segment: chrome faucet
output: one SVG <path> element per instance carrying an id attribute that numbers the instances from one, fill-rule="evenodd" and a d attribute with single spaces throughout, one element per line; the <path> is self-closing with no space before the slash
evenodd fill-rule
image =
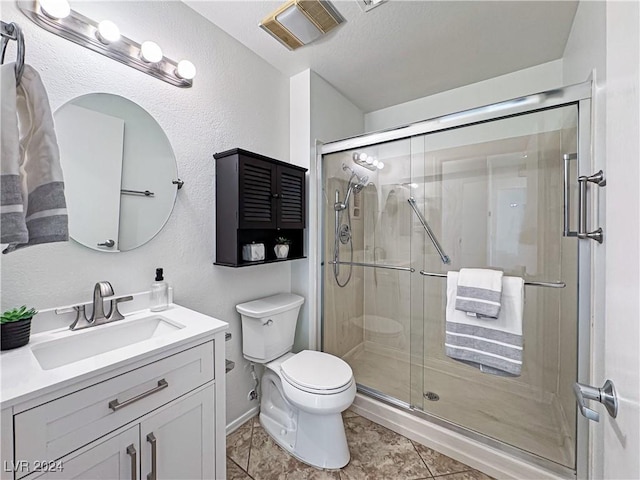
<path id="1" fill-rule="evenodd" d="M 114 291 L 112 285 L 107 281 L 103 281 L 95 284 L 93 296 L 93 308 L 91 317 L 86 320 L 90 323 L 93 323 L 103 318 L 107 318 L 104 312 L 104 298 L 109 297 L 114 295 Z M 109 316 L 111 313 L 113 306 L 110 307 Z"/>
<path id="2" fill-rule="evenodd" d="M 114 298 L 114 291 L 112 285 L 107 281 L 103 281 L 95 284 L 93 293 L 92 310 L 91 316 L 87 317 L 85 308 L 85 304 L 78 305 L 71 307 L 56 309 L 56 314 L 61 314 L 75 312 L 76 316 L 74 321 L 68 328 L 72 330 L 76 330 L 124 319 L 124 316 L 118 311 L 118 304 L 122 302 L 133 300 L 133 296 L 129 296 Z M 109 299 L 109 311 L 105 315 L 104 306 L 104 301 Z"/>

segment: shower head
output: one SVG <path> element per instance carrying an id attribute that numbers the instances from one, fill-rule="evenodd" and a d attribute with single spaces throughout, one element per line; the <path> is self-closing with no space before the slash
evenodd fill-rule
<path id="1" fill-rule="evenodd" d="M 347 190 L 344 201 L 340 202 L 338 198 L 338 191 L 336 191 L 336 201 L 334 205 L 334 211 L 341 211 L 346 209 L 349 203 L 350 195 L 351 197 L 352 192 L 358 193 L 367 186 L 368 176 L 360 176 L 351 168 L 345 164 L 342 165 L 343 170 L 351 173 L 347 186 Z M 354 181 L 355 178 L 358 181 Z"/>
<path id="2" fill-rule="evenodd" d="M 356 183 L 352 184 L 353 188 L 354 189 L 356 193 L 358 193 L 363 189 L 366 187 L 368 180 L 368 176 L 365 176 L 361 177 L 356 175 L 357 179 L 358 179 L 358 183 Z"/>
<path id="3" fill-rule="evenodd" d="M 342 167 L 343 171 L 347 171 L 351 173 L 351 176 L 349 180 L 349 184 L 350 188 L 353 185 L 356 190 L 356 193 L 363 189 L 366 185 L 369 178 L 367 175 L 362 176 L 358 175 L 352 168 L 347 165 L 343 163 Z M 358 179 L 358 183 L 352 184 L 354 177 Z"/>

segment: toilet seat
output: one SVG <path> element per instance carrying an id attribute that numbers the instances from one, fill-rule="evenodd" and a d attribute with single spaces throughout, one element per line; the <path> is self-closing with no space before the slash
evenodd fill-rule
<path id="1" fill-rule="evenodd" d="M 332 355 L 322 352 L 306 350 L 292 356 L 280 364 L 280 371 L 282 378 L 294 387 L 306 392 L 323 395 L 337 394 L 348 389 L 353 384 L 353 373 L 349 365 L 341 359 Z"/>

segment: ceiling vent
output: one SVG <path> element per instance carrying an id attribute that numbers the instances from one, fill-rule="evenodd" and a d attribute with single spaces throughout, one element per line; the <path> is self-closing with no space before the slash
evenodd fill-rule
<path id="1" fill-rule="evenodd" d="M 290 50 L 294 50 L 302 46 L 310 43 L 344 22 L 344 19 L 328 1 L 322 0 L 290 0 L 260 22 L 259 26 L 270 34 Z"/>
<path id="2" fill-rule="evenodd" d="M 360 7 L 364 12 L 367 12 L 376 7 L 382 4 L 387 2 L 387 0 L 356 0 L 356 1 Z"/>

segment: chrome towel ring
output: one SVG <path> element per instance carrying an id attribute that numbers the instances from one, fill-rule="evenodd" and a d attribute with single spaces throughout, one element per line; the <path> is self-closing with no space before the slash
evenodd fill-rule
<path id="1" fill-rule="evenodd" d="M 21 28 L 15 23 L 6 23 L 2 20 L 1 25 L 1 52 L 0 63 L 4 64 L 4 59 L 6 50 L 9 40 L 13 40 L 17 42 L 17 55 L 15 67 L 16 81 L 16 85 L 19 85 L 21 80 L 24 69 L 25 49 L 24 37 Z"/>

